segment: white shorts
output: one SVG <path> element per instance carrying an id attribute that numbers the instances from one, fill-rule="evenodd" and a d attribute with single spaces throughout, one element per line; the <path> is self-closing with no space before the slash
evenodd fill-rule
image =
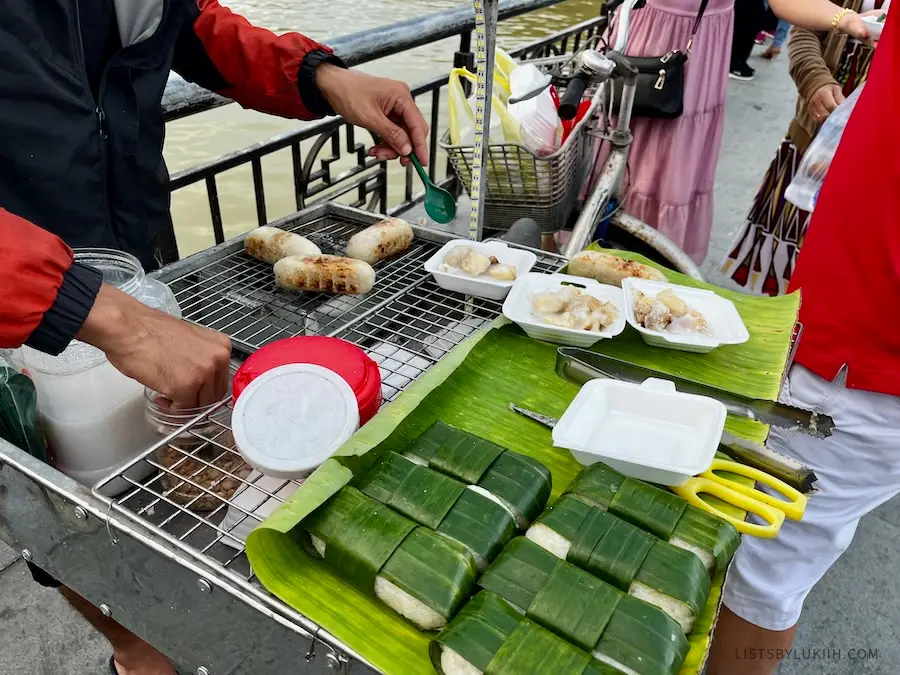
<path id="1" fill-rule="evenodd" d="M 773 631 L 785 630 L 797 624 L 805 599 L 812 588 L 850 545 L 860 518 L 900 492 L 900 398 L 845 388 L 845 371 L 832 382 L 825 381 L 801 366 L 794 365 L 780 397 L 784 403 L 830 415 L 836 424 L 833 436 L 820 441 L 802 433 L 772 429 L 767 445 L 778 452 L 794 457 L 815 470 L 819 492 L 811 497 L 801 522 L 786 520 L 778 536 L 770 540 L 745 536 L 729 571 L 722 601 L 731 611 L 752 624 Z"/>

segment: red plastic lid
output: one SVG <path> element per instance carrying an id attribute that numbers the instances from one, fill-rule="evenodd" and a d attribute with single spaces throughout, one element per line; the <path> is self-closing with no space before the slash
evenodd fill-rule
<path id="1" fill-rule="evenodd" d="M 360 410 L 360 425 L 364 424 L 376 414 L 382 402 L 381 377 L 377 364 L 355 345 L 336 338 L 317 336 L 306 336 L 282 339 L 269 344 L 257 351 L 246 360 L 237 371 L 233 380 L 233 396 L 236 401 L 243 390 L 257 377 L 271 369 L 285 365 L 302 363 L 318 365 L 331 370 L 339 375 L 350 385 L 356 396 Z"/>

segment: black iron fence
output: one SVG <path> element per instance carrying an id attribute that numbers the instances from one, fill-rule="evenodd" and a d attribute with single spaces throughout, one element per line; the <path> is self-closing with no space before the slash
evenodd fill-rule
<path id="1" fill-rule="evenodd" d="M 366 151 L 374 140 L 368 132 L 338 118 L 330 118 L 281 135 L 177 173 L 171 177 L 171 192 L 205 182 L 215 243 L 224 242 L 225 235 L 217 182 L 217 175 L 250 164 L 257 222 L 260 226 L 268 223 L 263 158 L 282 151 L 291 153 L 294 199 L 297 211 L 326 200 L 337 200 L 355 207 L 397 215 L 406 212 L 421 201 L 422 195 L 414 191 L 415 181 L 413 171 L 389 172 L 387 163 L 368 157 Z M 470 49 L 474 20 L 470 9 L 461 8 L 330 41 L 336 52 L 352 66 L 402 52 L 433 41 L 458 35 L 460 42 L 454 65 L 471 67 L 473 58 Z M 516 58 L 535 58 L 572 52 L 602 31 L 606 21 L 598 17 L 512 51 Z M 163 103 L 165 118 L 169 121 L 231 103 L 182 81 L 173 81 L 166 93 Z M 442 97 L 449 78 L 443 75 L 412 87 L 412 94 L 424 109 L 430 108 L 430 156 L 437 159 L 441 124 Z M 554 4 L 560 0 L 510 0 L 501 4 L 501 19 L 506 19 Z M 428 172 L 435 182 L 459 191 L 448 164 L 431 161 Z M 161 253 L 165 264 L 180 258 L 174 228 L 161 237 Z M 403 181 L 403 190 L 393 188 L 393 181 Z"/>

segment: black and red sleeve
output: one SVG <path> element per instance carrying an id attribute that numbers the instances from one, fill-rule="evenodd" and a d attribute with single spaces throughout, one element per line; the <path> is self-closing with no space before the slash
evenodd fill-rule
<path id="1" fill-rule="evenodd" d="M 219 4 L 218 0 L 196 0 L 193 21 L 188 22 L 178 39 L 173 69 L 187 80 L 234 100 L 244 107 L 288 118 L 313 119 L 333 114 L 333 111 L 317 87 L 315 79 L 316 67 L 325 62 L 344 67 L 343 63 L 328 47 L 298 33 L 276 34 L 268 30 L 251 25 L 246 19 Z"/>
<path id="2" fill-rule="evenodd" d="M 74 263 L 73 252 L 61 239 L 0 207 L 0 290 L 4 298 L 0 305 L 0 348 L 14 348 L 24 344 L 51 354 L 59 354 L 77 334 L 92 308 L 102 282 L 102 275 L 94 269 Z"/>

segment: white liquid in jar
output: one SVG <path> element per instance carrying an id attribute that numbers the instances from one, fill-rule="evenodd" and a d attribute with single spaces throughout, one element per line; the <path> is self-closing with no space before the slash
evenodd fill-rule
<path id="1" fill-rule="evenodd" d="M 158 440 L 145 418 L 144 386 L 116 370 L 109 362 L 104 361 L 93 367 L 69 375 L 54 375 L 31 371 L 38 393 L 38 405 L 48 443 L 53 453 L 57 468 L 79 482 L 91 487 L 115 469 L 151 447 Z M 142 480 L 155 471 L 149 463 L 141 462 L 127 474 L 134 480 Z M 118 494 L 130 487 L 126 480 L 118 479 L 102 490 L 108 495 Z"/>

